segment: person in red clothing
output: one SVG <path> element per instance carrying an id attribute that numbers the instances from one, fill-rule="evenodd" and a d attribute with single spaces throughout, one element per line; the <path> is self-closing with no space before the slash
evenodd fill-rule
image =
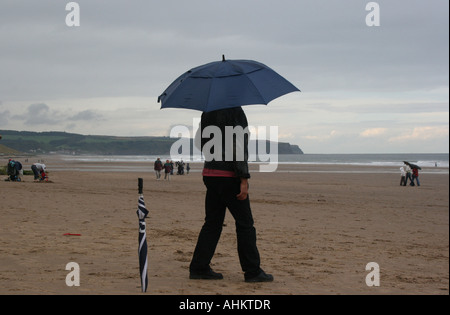
<path id="1" fill-rule="evenodd" d="M 411 184 L 409 185 L 414 186 L 414 184 L 415 186 L 414 181 L 416 181 L 418 187 L 419 186 L 420 186 L 419 178 L 419 174 L 418 169 L 417 167 L 413 167 L 412 170 L 412 175 Z"/>
<path id="2" fill-rule="evenodd" d="M 43 171 L 41 172 L 41 176 L 40 180 L 43 181 L 47 181 L 48 183 L 48 177 L 45 171 Z"/>
<path id="3" fill-rule="evenodd" d="M 190 279 L 222 279 L 223 275 L 212 270 L 210 264 L 220 237 L 227 207 L 235 219 L 239 258 L 245 282 L 264 282 L 273 281 L 273 276 L 265 273 L 260 266 L 260 257 L 256 242 L 256 234 L 248 194 L 248 180 L 250 176 L 248 166 L 248 134 L 243 137 L 237 137 L 233 139 L 233 152 L 226 153 L 225 128 L 239 126 L 243 128 L 248 127 L 247 119 L 241 107 L 202 113 L 201 121 L 201 146 L 205 159 L 203 173 L 203 180 L 206 187 L 205 210 L 205 221 L 200 232 L 190 265 Z M 206 137 L 203 131 L 210 126 L 220 129 L 222 138 L 222 152 L 206 152 L 210 150 L 216 150 L 216 147 L 205 146 L 211 139 Z M 243 153 L 243 160 L 238 160 L 239 153 Z M 232 160 L 226 159 L 226 155 L 234 157 Z M 245 152 L 236 152 L 239 148 Z"/>

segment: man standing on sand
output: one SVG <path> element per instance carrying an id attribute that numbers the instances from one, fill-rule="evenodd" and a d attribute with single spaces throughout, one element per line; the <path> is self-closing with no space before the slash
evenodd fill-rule
<path id="1" fill-rule="evenodd" d="M 405 165 L 406 174 L 406 178 L 404 182 L 404 186 L 406 186 L 408 182 L 408 178 L 409 179 L 411 183 L 412 182 L 411 171 L 412 173 L 411 166 L 410 168 L 409 164 L 405 163 L 406 167 Z"/>
<path id="2" fill-rule="evenodd" d="M 190 266 L 190 279 L 223 279 L 222 274 L 214 272 L 211 268 L 210 264 L 220 237 L 225 216 L 226 208 L 228 208 L 235 219 L 239 258 L 246 282 L 266 282 L 273 281 L 273 276 L 265 273 L 260 267 L 260 257 L 256 242 L 256 234 L 248 194 L 248 180 L 250 176 L 248 168 L 248 134 L 240 139 L 237 135 L 233 142 L 233 161 L 225 159 L 226 144 L 225 134 L 225 127 L 234 127 L 239 126 L 243 128 L 248 127 L 247 119 L 241 107 L 206 112 L 202 114 L 200 131 L 202 135 L 201 140 L 201 146 L 205 159 L 203 174 L 203 180 L 207 189 L 205 203 L 205 221 L 200 233 Z M 207 152 L 213 148 L 203 149 L 209 138 L 205 138 L 203 132 L 208 127 L 220 128 L 222 138 L 222 154 L 221 158 L 216 159 L 213 152 Z M 237 157 L 239 148 L 244 150 L 244 159 L 240 161 Z"/>
<path id="3" fill-rule="evenodd" d="M 401 175 L 400 186 L 406 186 L 406 172 L 404 167 L 403 166 L 401 167 L 400 168 Z"/>
<path id="4" fill-rule="evenodd" d="M 154 168 L 156 175 L 156 179 L 159 180 L 160 180 L 161 176 L 161 171 L 163 167 L 162 163 L 159 157 L 158 157 L 156 161 L 154 163 Z"/>
<path id="5" fill-rule="evenodd" d="M 170 181 L 170 177 L 172 169 L 172 165 L 169 160 L 166 160 L 166 162 L 163 167 L 165 171 L 165 175 L 164 179 Z"/>
<path id="6" fill-rule="evenodd" d="M 414 186 L 414 181 L 416 181 L 417 186 L 420 186 L 419 178 L 419 174 L 418 169 L 419 168 L 415 167 L 412 169 L 412 173 L 411 186 Z"/>

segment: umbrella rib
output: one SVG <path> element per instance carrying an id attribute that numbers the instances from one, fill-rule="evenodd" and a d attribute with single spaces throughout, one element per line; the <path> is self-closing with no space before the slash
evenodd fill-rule
<path id="1" fill-rule="evenodd" d="M 208 93 L 206 107 L 206 111 L 208 110 L 210 102 L 211 94 L 212 86 L 215 81 L 216 78 L 212 78 L 211 81 Z"/>

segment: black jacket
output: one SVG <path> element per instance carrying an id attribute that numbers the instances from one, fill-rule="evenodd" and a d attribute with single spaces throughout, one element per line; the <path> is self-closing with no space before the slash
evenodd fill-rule
<path id="1" fill-rule="evenodd" d="M 205 161 L 204 168 L 230 171 L 234 171 L 237 177 L 246 178 L 250 178 L 248 166 L 248 143 L 249 139 L 248 124 L 246 116 L 241 107 L 225 109 L 202 113 L 200 131 L 201 129 L 201 149 L 205 157 Z M 212 143 L 218 143 L 219 140 L 214 141 L 215 134 L 208 135 L 203 132 L 209 126 L 216 126 L 215 130 L 220 129 L 222 138 L 222 153 L 220 158 L 211 156 L 216 152 L 219 156 L 219 151 L 215 152 L 216 146 L 212 146 Z M 233 133 L 232 142 L 225 138 L 227 134 L 226 129 L 227 126 L 231 127 L 237 132 Z M 230 146 L 226 147 L 227 141 L 229 142 Z M 245 132 L 238 132 L 243 129 Z M 230 137 L 230 131 L 227 136 Z M 232 152 L 230 149 L 232 143 Z M 211 152 L 205 152 L 209 150 Z"/>

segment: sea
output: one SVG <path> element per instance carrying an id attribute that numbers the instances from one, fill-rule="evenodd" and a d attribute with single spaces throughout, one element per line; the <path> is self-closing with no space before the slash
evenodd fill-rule
<path id="1" fill-rule="evenodd" d="M 277 163 L 289 165 L 325 165 L 337 166 L 341 165 L 356 166 L 381 166 L 384 172 L 399 173 L 399 168 L 404 164 L 404 160 L 422 167 L 421 173 L 449 174 L 449 153 L 437 153 L 439 154 L 423 153 L 418 154 L 410 153 L 403 154 L 310 154 L 288 155 L 279 155 Z M 86 166 L 82 166 L 77 170 L 84 171 L 93 171 L 103 167 L 111 171 L 137 171 L 141 170 L 141 166 L 133 165 L 137 162 L 148 162 L 150 166 L 159 157 L 164 161 L 171 157 L 159 156 L 111 155 L 64 155 L 61 160 L 71 162 L 86 162 Z M 196 156 L 192 157 L 184 157 L 184 162 L 198 163 L 202 162 L 202 156 Z M 123 162 L 123 166 L 108 167 L 108 163 Z M 55 165 L 55 169 L 68 169 L 61 165 Z M 89 162 L 100 163 L 95 166 L 89 166 Z M 251 163 L 260 164 L 265 162 L 249 162 Z"/>

